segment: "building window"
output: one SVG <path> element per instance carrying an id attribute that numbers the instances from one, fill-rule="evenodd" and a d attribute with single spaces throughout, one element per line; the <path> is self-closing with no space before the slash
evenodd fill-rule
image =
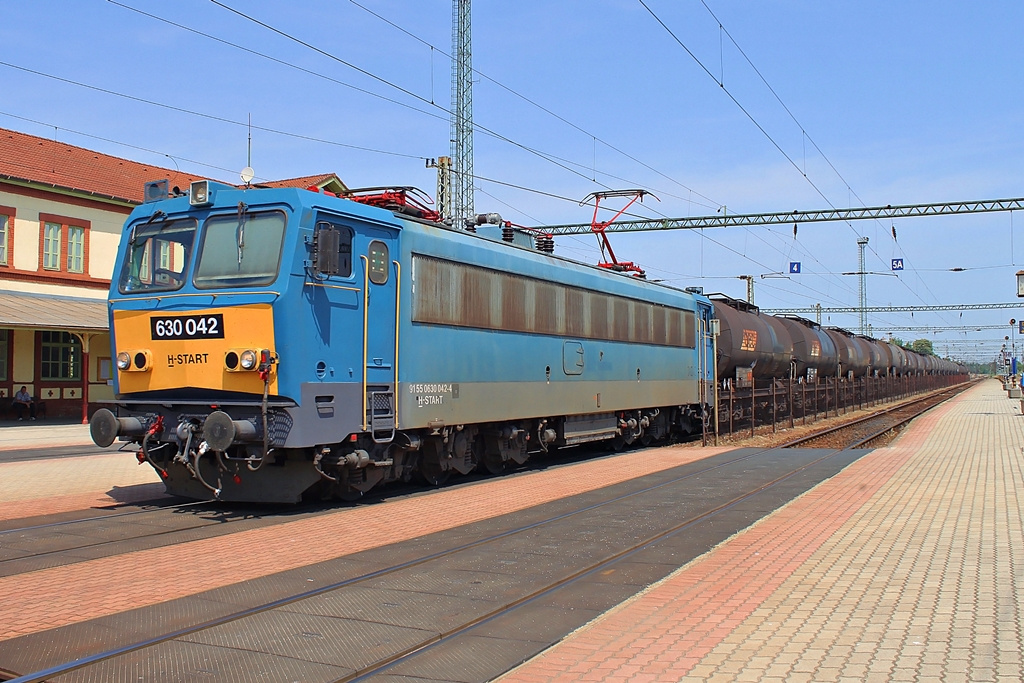
<path id="1" fill-rule="evenodd" d="M 82 356 L 80 342 L 73 336 L 67 332 L 45 331 L 40 333 L 41 337 L 41 351 L 40 355 L 41 365 L 40 377 L 44 380 L 79 380 L 81 376 L 81 360 Z"/>
<path id="2" fill-rule="evenodd" d="M 59 270 L 59 265 L 60 246 L 61 236 L 61 225 L 57 223 L 48 222 L 44 223 L 43 248 L 43 268 L 47 270 Z"/>
<path id="3" fill-rule="evenodd" d="M 14 240 L 15 220 L 16 212 L 14 207 L 4 206 L 0 206 L 0 266 L 14 266 Z"/>
<path id="4" fill-rule="evenodd" d="M 9 219 L 7 215 L 0 214 L 0 265 L 8 265 Z"/>
<path id="5" fill-rule="evenodd" d="M 172 265 L 171 262 L 171 254 L 170 243 L 162 240 L 159 244 L 159 269 L 164 270 L 171 270 Z"/>
<path id="6" fill-rule="evenodd" d="M 79 226 L 68 226 L 67 254 L 67 271 L 74 273 L 82 273 L 84 262 L 84 228 Z"/>
<path id="7" fill-rule="evenodd" d="M 8 365 L 9 361 L 10 331 L 5 329 L 0 329 L 0 381 L 7 381 L 9 377 Z"/>
<path id="8" fill-rule="evenodd" d="M 74 275 L 85 275 L 88 270 L 89 236 L 90 222 L 79 219 L 41 213 L 39 217 L 41 225 L 40 256 L 41 270 L 64 272 Z"/>

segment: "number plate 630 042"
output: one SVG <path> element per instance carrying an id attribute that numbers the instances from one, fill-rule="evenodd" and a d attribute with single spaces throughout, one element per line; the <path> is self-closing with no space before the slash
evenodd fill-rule
<path id="1" fill-rule="evenodd" d="M 223 339 L 225 337 L 223 319 L 222 314 L 206 314 L 208 315 L 172 316 L 158 316 L 150 318 L 151 326 L 151 340 Z"/>

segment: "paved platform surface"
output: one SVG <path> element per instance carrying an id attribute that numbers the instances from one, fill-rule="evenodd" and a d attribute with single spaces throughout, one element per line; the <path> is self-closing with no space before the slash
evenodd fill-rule
<path id="1" fill-rule="evenodd" d="M 988 681 L 1024 681 L 1024 535 L 1022 531 L 1024 418 L 996 381 L 989 380 L 921 419 L 892 446 L 869 453 L 845 470 L 503 677 L 503 681 Z M 276 526 L 0 578 L 0 642 L 133 609 L 294 568 L 555 500 L 722 452 L 725 448 L 668 448 L 619 455 L 613 469 L 604 461 L 591 461 L 368 506 L 342 508 L 313 520 L 289 521 Z M 136 466 L 130 453 L 107 453 L 49 462 L 48 471 L 37 463 L 0 463 L 0 514 L 14 520 L 61 509 L 80 509 L 162 489 L 151 468 Z M 184 581 L 164 580 L 183 566 L 204 568 Z M 459 515 L 436 514 L 455 505 Z"/>
<path id="2" fill-rule="evenodd" d="M 68 446 L 95 446 L 90 438 L 89 425 L 59 421 L 41 420 L 31 421 L 27 419 L 21 422 L 10 420 L 0 421 L 0 451 L 41 447 Z"/>
<path id="3" fill-rule="evenodd" d="M 116 451 L 116 445 L 103 452 L 93 443 L 89 433 L 89 426 L 75 423 L 44 420 L 26 421 L 20 422 L 6 421 L 0 424 L 0 455 L 33 449 L 79 447 L 91 454 L 78 457 L 64 457 L 59 461 L 39 459 L 0 463 L 0 521 L 148 500 L 163 496 L 164 487 L 155 471 L 149 466 L 139 466 L 131 452 Z"/>
<path id="4" fill-rule="evenodd" d="M 1024 418 L 997 381 L 987 381 L 921 419 L 890 447 L 875 450 L 832 478 L 500 679 L 505 683 L 553 681 L 913 681 L 1024 681 L 1024 473 Z"/>

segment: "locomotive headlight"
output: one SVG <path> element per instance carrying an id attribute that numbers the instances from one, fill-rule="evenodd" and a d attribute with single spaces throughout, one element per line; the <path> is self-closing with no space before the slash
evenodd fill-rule
<path id="1" fill-rule="evenodd" d="M 245 350 L 240 355 L 240 365 L 243 370 L 252 370 L 256 368 L 258 360 L 258 357 L 255 351 L 251 350 Z"/>
<path id="2" fill-rule="evenodd" d="M 152 358 L 149 350 L 132 350 L 119 352 L 116 358 L 116 366 L 121 371 L 133 372 L 144 371 L 150 371 L 152 364 Z"/>
<path id="3" fill-rule="evenodd" d="M 229 372 L 250 372 L 259 369 L 260 356 L 258 351 L 251 349 L 230 349 L 225 353 L 224 360 L 225 369 Z"/>
<path id="4" fill-rule="evenodd" d="M 192 182 L 190 186 L 190 205 L 195 206 L 201 206 L 210 203 L 210 190 L 209 181 L 202 180 Z"/>

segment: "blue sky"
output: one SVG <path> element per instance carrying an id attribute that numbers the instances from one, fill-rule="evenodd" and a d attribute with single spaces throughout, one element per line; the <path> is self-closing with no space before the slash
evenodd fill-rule
<path id="1" fill-rule="evenodd" d="M 635 211 L 644 216 L 681 216 L 875 206 L 1024 196 L 1023 3 L 752 1 L 717 0 L 583 0 L 501 2 L 478 0 L 473 7 L 474 120 L 515 145 L 478 129 L 475 138 L 476 208 L 524 225 L 587 222 L 592 210 L 577 203 L 596 189 L 644 188 L 657 195 Z M 436 178 L 423 159 L 449 153 L 450 1 L 340 0 L 331 3 L 222 0 L 225 4 L 308 44 L 302 45 L 208 0 L 167 3 L 94 0 L 13 2 L 0 3 L 0 126 L 57 139 L 103 152 L 234 181 L 248 161 L 247 119 L 253 123 L 251 161 L 258 178 L 272 179 L 335 171 L 349 186 L 415 185 L 434 195 Z M 1024 268 L 1024 215 L 998 214 L 801 225 L 795 239 L 791 226 L 611 235 L 616 255 L 644 266 L 651 278 L 743 298 L 746 286 L 738 275 L 755 275 L 756 303 L 764 308 L 857 305 L 858 269 L 856 239 L 868 236 L 867 271 L 867 292 L 869 305 L 927 305 L 1015 301 L 1015 272 Z M 1021 310 L 870 314 L 873 335 L 932 339 L 940 354 L 989 361 Z M 592 263 L 599 256 L 593 236 L 560 237 L 555 253 Z M 857 329 L 857 314 L 834 314 L 825 323 Z M 789 261 L 801 261 L 803 273 L 789 278 L 759 276 L 788 270 Z M 890 259 L 903 257 L 907 269 L 897 278 L 890 273 Z M 903 330 L 909 327 L 961 327 L 972 330 Z"/>

